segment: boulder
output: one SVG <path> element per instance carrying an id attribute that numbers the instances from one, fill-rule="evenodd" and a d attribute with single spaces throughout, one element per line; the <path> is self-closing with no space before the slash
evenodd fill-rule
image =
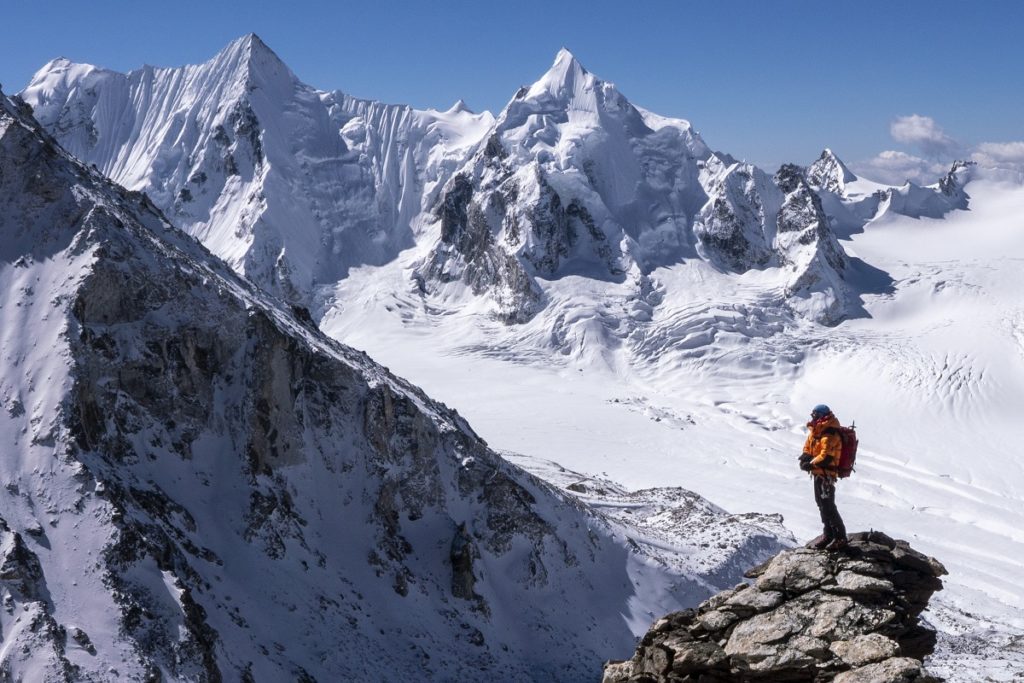
<path id="1" fill-rule="evenodd" d="M 864 683 L 924 683 L 937 680 L 925 672 L 921 660 L 931 652 L 935 635 L 917 618 L 934 592 L 943 586 L 939 577 L 947 573 L 941 563 L 884 534 L 875 531 L 851 535 L 849 548 L 836 552 L 798 548 L 784 551 L 745 575 L 754 581 L 714 595 L 695 609 L 674 613 L 658 620 L 644 637 L 631 660 L 606 663 L 603 683 L 741 681 L 790 681 Z"/>

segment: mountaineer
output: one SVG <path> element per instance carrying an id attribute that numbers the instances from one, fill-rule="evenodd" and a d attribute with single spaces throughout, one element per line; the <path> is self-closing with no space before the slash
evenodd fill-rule
<path id="1" fill-rule="evenodd" d="M 808 547 L 817 549 L 840 550 L 848 545 L 845 527 L 836 505 L 835 492 L 843 445 L 840 423 L 827 405 L 819 404 L 812 409 L 811 420 L 807 425 L 809 432 L 799 460 L 801 469 L 810 473 L 813 478 L 815 501 L 819 510 L 824 529 L 823 534 L 808 543 Z"/>

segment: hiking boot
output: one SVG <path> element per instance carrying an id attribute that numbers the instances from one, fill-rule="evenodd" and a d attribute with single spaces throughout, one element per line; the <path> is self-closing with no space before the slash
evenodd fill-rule
<path id="1" fill-rule="evenodd" d="M 848 538 L 842 537 L 844 538 L 837 538 L 828 543 L 825 547 L 826 550 L 833 551 L 837 551 L 842 550 L 848 547 L 849 543 Z"/>
<path id="2" fill-rule="evenodd" d="M 806 547 L 814 549 L 823 549 L 828 545 L 833 542 L 833 539 L 823 534 L 814 539 L 806 544 Z"/>

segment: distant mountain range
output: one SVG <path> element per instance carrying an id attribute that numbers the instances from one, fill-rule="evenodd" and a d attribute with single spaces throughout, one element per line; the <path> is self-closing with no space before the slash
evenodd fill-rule
<path id="1" fill-rule="evenodd" d="M 846 275 L 848 260 L 833 231 L 853 229 L 883 212 L 935 216 L 966 206 L 964 166 L 956 166 L 939 186 L 889 188 L 858 179 L 829 151 L 807 169 L 787 165 L 773 175 L 710 148 L 687 121 L 662 117 L 632 105 L 615 86 L 589 73 L 566 49 L 559 52 L 550 70 L 531 86 L 521 88 L 497 117 L 469 112 L 461 101 L 444 113 L 362 100 L 340 92 L 322 92 L 302 83 L 256 35 L 235 41 L 207 63 L 179 68 L 146 68 L 123 74 L 57 59 L 44 66 L 21 94 L 39 120 L 69 152 L 127 188 L 146 192 L 167 216 L 252 281 L 281 298 L 312 308 L 317 319 L 329 313 L 331 288 L 354 267 L 383 265 L 403 256 L 410 259 L 410 283 L 428 296 L 451 305 L 482 296 L 492 314 L 508 322 L 525 322 L 547 305 L 539 280 L 575 275 L 613 282 L 632 281 L 639 296 L 651 288 L 647 278 L 654 270 L 690 259 L 702 259 L 727 272 L 771 271 L 771 300 L 799 316 L 831 324 L 856 311 L 858 290 Z"/>

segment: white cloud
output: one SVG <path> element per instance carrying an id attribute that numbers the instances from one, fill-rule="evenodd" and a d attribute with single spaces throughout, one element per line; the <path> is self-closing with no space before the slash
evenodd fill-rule
<path id="1" fill-rule="evenodd" d="M 998 143 L 990 142 L 980 143 L 972 155 L 973 160 L 984 166 L 1008 166 L 1015 167 L 1024 166 L 1024 141 Z"/>
<path id="2" fill-rule="evenodd" d="M 915 147 L 927 156 L 935 158 L 946 156 L 955 155 L 961 148 L 960 144 L 944 132 L 942 128 L 931 117 L 914 114 L 897 118 L 890 124 L 890 134 L 895 141 Z"/>
<path id="3" fill-rule="evenodd" d="M 893 185 L 901 185 L 909 180 L 921 185 L 931 184 L 949 170 L 948 165 L 927 160 L 904 152 L 892 150 L 886 150 L 869 160 L 857 164 L 854 170 L 859 175 L 883 183 Z"/>
<path id="4" fill-rule="evenodd" d="M 931 117 L 915 114 L 895 118 L 890 125 L 890 132 L 894 140 L 914 148 L 915 153 L 893 150 L 887 150 L 870 159 L 850 164 L 853 171 L 860 176 L 889 185 L 901 185 L 909 180 L 921 185 L 928 185 L 936 182 L 949 171 L 954 159 L 968 159 L 976 163 L 975 172 L 992 179 L 1008 179 L 1024 184 L 1024 141 L 984 142 L 974 146 L 963 145 L 947 134 Z"/>

